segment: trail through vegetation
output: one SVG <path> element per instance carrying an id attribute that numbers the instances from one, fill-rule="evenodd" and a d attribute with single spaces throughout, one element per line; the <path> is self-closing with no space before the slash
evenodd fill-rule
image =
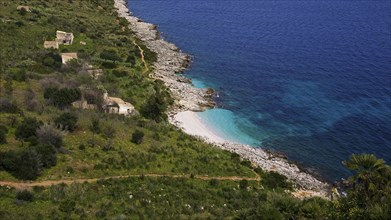
<path id="1" fill-rule="evenodd" d="M 218 180 L 241 181 L 241 180 L 254 181 L 260 181 L 261 179 L 257 173 L 257 177 L 253 178 L 248 177 L 232 176 L 220 176 L 216 177 L 210 176 L 194 176 L 188 175 L 182 174 L 184 175 L 168 174 L 143 174 L 139 175 L 133 174 L 135 175 L 113 176 L 106 177 L 100 178 L 90 178 L 86 179 L 82 178 L 76 179 L 51 180 L 42 181 L 26 182 L 18 182 L 4 181 L 0 181 L 0 185 L 5 186 L 9 186 L 13 187 L 17 189 L 23 189 L 30 188 L 38 186 L 45 187 L 51 186 L 53 185 L 64 184 L 68 185 L 76 183 L 83 183 L 85 182 L 92 183 L 96 182 L 100 180 L 117 179 L 122 179 L 132 177 L 162 177 L 179 178 L 183 178 L 187 179 L 191 178 L 209 181 L 213 179 Z"/>
<path id="2" fill-rule="evenodd" d="M 142 74 L 144 74 L 148 72 L 149 72 L 149 68 L 146 61 L 145 60 L 144 50 L 134 41 L 133 42 L 138 48 L 140 52 L 141 58 L 141 60 L 144 66 L 144 71 L 143 69 Z"/>

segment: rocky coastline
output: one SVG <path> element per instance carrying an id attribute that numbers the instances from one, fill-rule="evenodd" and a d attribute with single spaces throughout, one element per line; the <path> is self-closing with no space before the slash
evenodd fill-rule
<path id="1" fill-rule="evenodd" d="M 162 80 L 172 93 L 175 103 L 169 113 L 169 122 L 181 129 L 181 122 L 177 121 L 174 116 L 179 112 L 190 110 L 191 111 L 201 111 L 215 106 L 213 99 L 213 92 L 209 89 L 199 89 L 194 87 L 189 79 L 179 74 L 186 69 L 190 61 L 190 57 L 186 54 L 180 51 L 174 44 L 167 42 L 160 38 L 156 25 L 144 22 L 132 15 L 129 11 L 125 0 L 114 0 L 114 6 L 117 10 L 119 16 L 125 18 L 129 23 L 130 28 L 134 31 L 137 37 L 151 50 L 157 54 L 157 60 L 154 65 L 154 70 L 151 76 L 152 78 Z M 294 183 L 297 189 L 305 192 L 303 197 L 312 196 L 320 196 L 326 198 L 328 194 L 330 186 L 326 183 L 319 180 L 312 175 L 302 170 L 295 164 L 282 157 L 258 148 L 254 148 L 250 146 L 228 142 L 224 143 L 216 143 L 209 140 L 202 139 L 222 149 L 239 154 L 244 159 L 250 160 L 253 164 L 267 171 L 273 171 L 285 176 Z"/>

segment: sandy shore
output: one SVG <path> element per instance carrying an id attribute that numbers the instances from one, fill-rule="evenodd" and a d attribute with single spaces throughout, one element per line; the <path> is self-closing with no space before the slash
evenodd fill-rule
<path id="1" fill-rule="evenodd" d="M 297 189 L 308 191 L 310 196 L 319 196 L 326 197 L 329 191 L 329 185 L 319 180 L 313 176 L 301 170 L 294 164 L 282 157 L 246 145 L 227 142 L 203 122 L 193 111 L 201 111 L 209 107 L 213 107 L 214 103 L 212 99 L 213 93 L 207 89 L 198 89 L 193 87 L 190 80 L 182 76 L 175 74 L 185 70 L 189 62 L 189 56 L 181 52 L 176 46 L 161 39 L 156 26 L 152 24 L 146 23 L 135 17 L 129 12 L 125 0 L 114 0 L 119 16 L 128 20 L 130 27 L 149 49 L 157 53 L 157 60 L 154 66 L 154 71 L 151 77 L 157 79 L 161 79 L 170 90 L 176 102 L 168 114 L 170 123 L 180 128 L 185 132 L 189 134 L 201 137 L 207 142 L 212 144 L 219 148 L 239 154 L 244 159 L 250 160 L 254 165 L 268 171 L 273 171 L 281 174 L 285 176 L 294 183 Z"/>
<path id="2" fill-rule="evenodd" d="M 208 142 L 216 143 L 220 143 L 221 144 L 226 142 L 226 140 L 218 135 L 214 130 L 207 126 L 197 114 L 198 113 L 190 111 L 186 111 L 184 112 L 180 112 L 174 115 L 173 120 L 180 124 L 181 125 L 178 125 L 183 131 L 191 135 L 200 137 L 204 139 L 208 140 Z"/>

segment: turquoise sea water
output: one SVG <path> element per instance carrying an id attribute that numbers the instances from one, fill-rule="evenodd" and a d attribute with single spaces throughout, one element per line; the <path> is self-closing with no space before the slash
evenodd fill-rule
<path id="1" fill-rule="evenodd" d="M 248 135 L 241 130 L 237 125 L 239 121 L 243 121 L 243 118 L 239 118 L 232 112 L 228 110 L 224 109 L 217 108 L 197 113 L 201 120 L 218 135 L 228 141 L 233 141 L 231 142 L 246 144 L 254 146 L 259 146 L 259 140 L 253 138 Z"/>
<path id="2" fill-rule="evenodd" d="M 222 110 L 212 110 L 199 114 L 203 120 L 230 140 L 251 144 L 255 147 L 269 148 L 285 153 L 289 158 L 317 171 L 331 181 L 350 174 L 340 163 L 352 153 L 373 153 L 391 163 L 391 1 L 316 0 L 312 1 L 292 0 L 288 1 L 258 0 L 235 1 L 231 0 L 201 0 L 195 1 L 179 0 L 130 0 L 129 5 L 134 14 L 144 20 L 158 25 L 163 37 L 194 57 L 192 65 L 186 75 L 194 79 L 193 83 L 197 87 L 213 87 L 218 93 L 216 100 Z"/>

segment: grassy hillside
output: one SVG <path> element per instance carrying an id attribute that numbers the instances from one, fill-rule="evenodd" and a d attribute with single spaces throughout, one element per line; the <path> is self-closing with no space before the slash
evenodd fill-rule
<path id="1" fill-rule="evenodd" d="M 369 216 L 371 210 L 381 217 L 387 216 L 389 209 L 389 192 L 382 201 L 383 206 L 376 206 L 379 201 L 371 198 L 372 209 L 367 209 L 349 200 L 338 200 L 331 202 L 317 198 L 306 200 L 299 200 L 290 195 L 291 186 L 284 177 L 274 173 L 266 173 L 251 166 L 250 162 L 241 160 L 238 155 L 218 149 L 180 131 L 165 121 L 164 113 L 172 99 L 163 84 L 148 77 L 157 56 L 145 47 L 127 27 L 125 20 L 118 18 L 112 1 L 83 0 L 42 0 L 20 1 L 0 0 L 0 143 L 0 183 L 9 183 L 16 187 L 0 186 L 0 219 L 149 219 L 210 218 L 265 219 L 341 219 Z M 129 117 L 104 113 L 101 108 L 103 91 L 133 104 L 140 113 Z M 43 48 L 44 40 L 54 40 L 56 30 L 71 32 L 76 36 L 72 45 L 60 45 L 59 50 Z M 98 108 L 88 110 L 76 109 L 70 104 L 83 97 Z M 79 58 L 64 65 L 61 61 L 61 53 L 76 52 Z M 103 70 L 103 75 L 96 80 L 87 73 L 90 67 Z M 64 180 L 79 180 L 73 185 L 57 184 Z M 30 6 L 30 11 L 17 10 L 18 5 Z M 388 179 L 388 171 L 379 175 Z M 379 188 L 390 182 L 375 181 L 382 184 Z M 144 52 L 145 60 L 143 60 L 139 45 Z M 32 181 L 30 185 L 22 182 L 26 180 Z M 114 178 L 121 175 L 127 178 Z M 35 182 L 40 186 L 32 187 Z"/>

